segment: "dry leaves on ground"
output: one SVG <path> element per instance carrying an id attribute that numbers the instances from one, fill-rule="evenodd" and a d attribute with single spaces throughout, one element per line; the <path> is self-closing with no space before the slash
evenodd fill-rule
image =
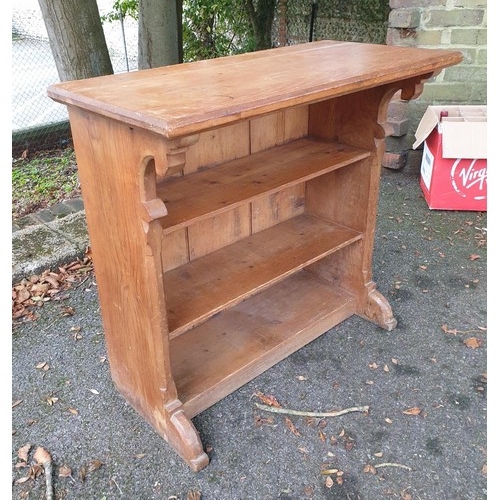
<path id="1" fill-rule="evenodd" d="M 57 271 L 47 270 L 39 275 L 34 275 L 28 278 L 23 279 L 12 287 L 12 318 L 14 322 L 29 321 L 34 321 L 38 317 L 36 313 L 37 308 L 42 306 L 48 301 L 61 299 L 60 293 L 83 282 L 93 271 L 93 265 L 90 253 L 88 250 L 83 259 L 79 259 L 66 265 L 59 267 Z M 67 310 L 65 314 L 71 314 Z"/>

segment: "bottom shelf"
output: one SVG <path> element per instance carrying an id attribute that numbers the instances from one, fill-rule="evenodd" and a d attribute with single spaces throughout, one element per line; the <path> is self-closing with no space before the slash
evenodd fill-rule
<path id="1" fill-rule="evenodd" d="M 319 280 L 305 270 L 296 274 L 232 308 L 220 313 L 204 323 L 170 341 L 170 356 L 173 375 L 180 401 L 184 404 L 185 413 L 191 418 L 212 405 L 353 314 L 355 310 L 355 299 L 345 292 Z"/>

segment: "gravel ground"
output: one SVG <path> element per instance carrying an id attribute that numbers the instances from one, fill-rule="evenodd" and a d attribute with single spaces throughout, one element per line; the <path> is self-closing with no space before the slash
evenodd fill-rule
<path id="1" fill-rule="evenodd" d="M 391 333 L 357 317 L 350 318 L 196 417 L 194 422 L 210 458 L 210 464 L 198 473 L 193 472 L 145 422 L 116 390 L 110 376 L 96 290 L 92 277 L 40 308 L 38 320 L 14 326 L 12 341 L 12 402 L 20 402 L 12 409 L 12 498 L 45 499 L 45 475 L 28 479 L 35 449 L 43 446 L 52 456 L 54 499 L 103 500 L 121 499 L 288 500 L 326 499 L 351 500 L 403 499 L 408 500 L 482 500 L 487 498 L 487 284 L 486 213 L 429 210 L 418 186 L 418 171 L 411 169 L 383 172 L 374 261 L 374 280 L 391 304 L 399 326 Z M 256 408 L 259 393 L 275 397 L 283 407 L 313 412 L 367 405 L 369 412 L 356 412 L 333 418 L 308 418 L 276 414 Z M 26 467 L 19 467 L 18 449 L 30 443 Z M 64 315 L 70 306 L 75 314 Z"/>

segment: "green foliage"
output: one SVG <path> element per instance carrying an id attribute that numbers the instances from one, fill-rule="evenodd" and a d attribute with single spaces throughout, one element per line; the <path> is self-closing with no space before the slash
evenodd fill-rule
<path id="1" fill-rule="evenodd" d="M 59 202 L 79 195 L 80 191 L 76 162 L 72 147 L 60 150 L 47 152 L 40 152 L 28 159 L 20 158 L 12 161 L 12 218 L 17 218 Z"/>
<path id="2" fill-rule="evenodd" d="M 243 4 L 243 0 L 183 0 L 183 23 L 182 27 L 183 41 L 184 61 L 190 61 L 207 59 L 255 50 L 251 26 Z M 122 19 L 128 16 L 138 20 L 138 0 L 115 0 L 112 11 L 102 17 L 102 20 L 110 22 Z"/>
<path id="3" fill-rule="evenodd" d="M 129 16 L 136 20 L 138 19 L 138 0 L 116 0 L 113 5 L 113 10 L 107 14 L 101 17 L 103 22 L 107 21 L 109 22 L 118 20 L 123 19 L 127 16 Z"/>
<path id="4" fill-rule="evenodd" d="M 251 27 L 242 2 L 236 2 L 232 0 L 185 0 L 183 10 L 183 29 L 184 61 L 208 59 L 233 54 L 251 51 L 255 46 L 251 32 Z"/>

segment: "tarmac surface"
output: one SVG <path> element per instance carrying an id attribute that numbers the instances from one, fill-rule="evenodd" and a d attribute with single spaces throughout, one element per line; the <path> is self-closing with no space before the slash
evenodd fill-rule
<path id="1" fill-rule="evenodd" d="M 373 266 L 374 281 L 391 304 L 399 326 L 390 333 L 358 317 L 351 317 L 193 419 L 211 461 L 208 466 L 195 474 L 117 392 L 110 375 L 94 276 L 64 293 L 60 301 L 49 301 L 37 310 L 38 320 L 13 324 L 12 351 L 12 413 L 12 498 L 44 499 L 46 487 L 44 474 L 29 480 L 29 467 L 19 467 L 18 450 L 29 443 L 28 464 L 32 462 L 35 448 L 44 447 L 52 456 L 54 499 L 101 500 L 123 499 L 288 500 L 324 499 L 353 500 L 482 500 L 487 498 L 487 218 L 486 212 L 429 211 L 418 184 L 418 169 L 406 167 L 399 171 L 383 170 Z M 22 228 L 13 233 L 13 281 L 81 256 L 88 244 L 83 210 L 47 222 Z M 332 418 L 308 418 L 259 410 L 257 393 L 275 397 L 285 409 L 319 412 L 369 405 L 369 412 L 355 412 Z M 73 315 L 63 314 L 68 307 L 74 310 Z"/>

